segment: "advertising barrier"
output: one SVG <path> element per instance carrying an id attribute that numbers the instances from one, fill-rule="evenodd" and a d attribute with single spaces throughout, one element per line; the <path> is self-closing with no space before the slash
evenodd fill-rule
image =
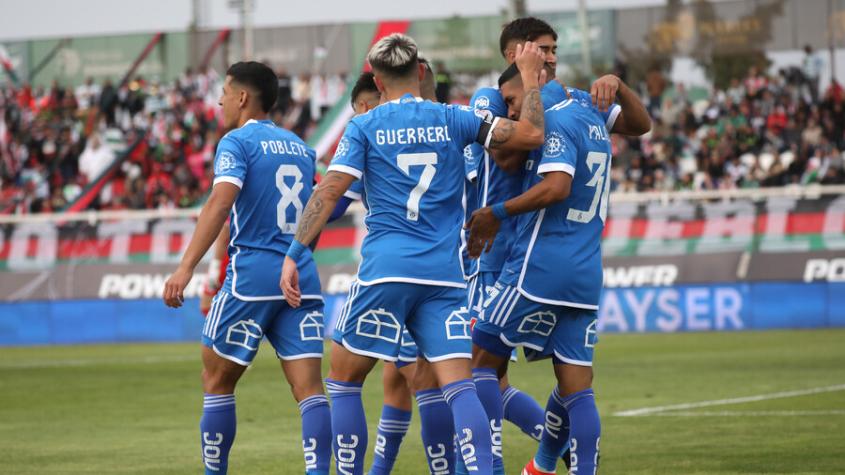
<path id="1" fill-rule="evenodd" d="M 753 329 L 845 326 L 845 190 L 842 186 L 812 188 L 703 193 L 613 195 L 604 240 L 605 289 L 600 307 L 598 328 L 605 332 L 727 331 Z M 205 269 L 202 263 L 186 291 L 187 305 L 179 310 L 166 309 L 159 299 L 165 281 L 189 242 L 198 210 L 115 211 L 69 215 L 0 216 L 0 345 L 68 343 L 99 341 L 197 340 L 202 322 L 196 303 Z M 315 253 L 326 298 L 326 319 L 330 322 L 340 309 L 357 270 L 360 243 L 365 233 L 361 209 L 326 228 Z"/>

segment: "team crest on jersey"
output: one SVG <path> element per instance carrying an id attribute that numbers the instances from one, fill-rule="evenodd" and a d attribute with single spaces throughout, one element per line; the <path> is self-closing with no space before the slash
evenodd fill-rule
<path id="1" fill-rule="evenodd" d="M 553 131 L 546 135 L 543 153 L 544 157 L 554 158 L 558 157 L 565 152 L 565 141 L 563 135 Z"/>
<path id="2" fill-rule="evenodd" d="M 218 155 L 215 171 L 215 173 L 219 175 L 227 171 L 235 168 L 235 158 L 232 153 L 227 151 L 223 151 Z"/>
<path id="3" fill-rule="evenodd" d="M 463 154 L 464 152 L 464 157 L 467 159 L 473 159 L 472 147 L 471 145 L 467 145 L 464 149 Z"/>
<path id="4" fill-rule="evenodd" d="M 350 146 L 348 138 L 344 135 L 339 142 L 336 149 L 334 157 L 341 157 L 345 155 L 349 150 Z"/>
<path id="5" fill-rule="evenodd" d="M 490 102 L 489 98 L 485 96 L 481 96 L 475 99 L 474 106 L 477 109 L 485 109 L 489 108 Z"/>
<path id="6" fill-rule="evenodd" d="M 476 116 L 484 120 L 484 121 L 492 123 L 493 118 L 494 118 L 492 113 L 490 110 L 484 109 L 475 109 L 474 112 Z"/>

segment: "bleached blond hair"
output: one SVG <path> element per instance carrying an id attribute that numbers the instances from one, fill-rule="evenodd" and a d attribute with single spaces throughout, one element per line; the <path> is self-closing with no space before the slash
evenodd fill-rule
<path id="1" fill-rule="evenodd" d="M 370 50 L 367 56 L 367 60 L 374 70 L 389 76 L 396 77 L 404 77 L 415 71 L 418 64 L 418 50 L 415 41 L 410 37 L 400 33 L 394 33 L 379 40 Z"/>

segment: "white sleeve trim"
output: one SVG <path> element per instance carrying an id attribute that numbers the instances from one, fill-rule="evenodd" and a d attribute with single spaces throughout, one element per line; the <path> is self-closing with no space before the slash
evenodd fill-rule
<path id="1" fill-rule="evenodd" d="M 566 173 L 574 177 L 575 169 L 573 166 L 565 163 L 545 163 L 547 164 L 542 164 L 538 167 L 537 174 L 541 175 L 545 173 L 558 171 Z"/>
<path id="2" fill-rule="evenodd" d="M 362 171 L 357 169 L 350 166 L 338 164 L 333 164 L 328 167 L 327 172 L 331 171 L 335 171 L 346 174 L 351 175 L 358 179 L 361 179 L 363 175 Z"/>
<path id="3" fill-rule="evenodd" d="M 612 132 L 613 127 L 618 117 L 622 110 L 621 106 L 614 104 L 606 123 L 606 128 L 609 133 Z"/>
<path id="4" fill-rule="evenodd" d="M 474 181 L 476 178 L 478 174 L 477 170 L 471 170 L 466 176 L 467 180 L 470 181 Z"/>
<path id="5" fill-rule="evenodd" d="M 489 148 L 493 133 L 500 119 L 499 117 L 494 117 L 493 121 L 483 144 L 485 148 Z"/>
<path id="6" fill-rule="evenodd" d="M 218 176 L 213 181 L 213 186 L 223 182 L 227 183 L 231 183 L 239 188 L 243 188 L 243 181 L 237 177 L 227 176 Z"/>
<path id="7" fill-rule="evenodd" d="M 353 200 L 361 200 L 362 197 L 361 194 L 350 190 L 347 190 L 344 194 L 343 196 Z"/>

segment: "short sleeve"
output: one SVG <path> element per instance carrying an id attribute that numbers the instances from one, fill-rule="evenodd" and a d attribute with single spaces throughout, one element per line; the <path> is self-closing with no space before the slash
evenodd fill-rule
<path id="1" fill-rule="evenodd" d="M 348 189 L 344 194 L 344 196 L 350 199 L 357 200 L 361 200 L 362 198 L 364 188 L 363 185 L 363 181 L 359 179 L 353 182 Z"/>
<path id="2" fill-rule="evenodd" d="M 508 110 L 499 90 L 492 88 L 481 88 L 472 96 L 470 103 L 477 113 L 487 111 L 494 117 L 507 117 Z"/>
<path id="3" fill-rule="evenodd" d="M 536 173 L 540 175 L 550 172 L 559 171 L 566 173 L 574 177 L 577 161 L 578 147 L 577 140 L 577 135 L 565 127 L 559 126 L 550 114 L 546 112 L 545 119 L 547 125 L 541 160 Z"/>
<path id="4" fill-rule="evenodd" d="M 344 133 L 339 142 L 332 160 L 327 171 L 335 171 L 351 175 L 360 180 L 362 178 L 365 167 L 365 161 L 367 149 L 367 139 L 357 124 L 353 121 L 348 124 Z"/>
<path id="5" fill-rule="evenodd" d="M 622 110 L 621 106 L 615 102 L 611 104 L 607 111 L 601 111 L 592 104 L 592 97 L 588 92 L 581 90 L 569 88 L 568 90 L 573 99 L 578 100 L 592 108 L 602 119 L 608 132 L 612 132 L 614 124 Z"/>
<path id="6" fill-rule="evenodd" d="M 224 182 L 231 183 L 242 189 L 247 171 L 246 157 L 243 148 L 239 142 L 230 135 L 226 135 L 218 144 L 214 164 L 214 171 L 215 177 L 212 185 Z"/>
<path id="7" fill-rule="evenodd" d="M 478 139 L 481 128 L 488 120 L 476 114 L 472 108 L 467 106 L 460 106 L 448 105 L 447 108 L 447 114 L 449 130 L 452 139 L 462 148 L 470 144 Z"/>

